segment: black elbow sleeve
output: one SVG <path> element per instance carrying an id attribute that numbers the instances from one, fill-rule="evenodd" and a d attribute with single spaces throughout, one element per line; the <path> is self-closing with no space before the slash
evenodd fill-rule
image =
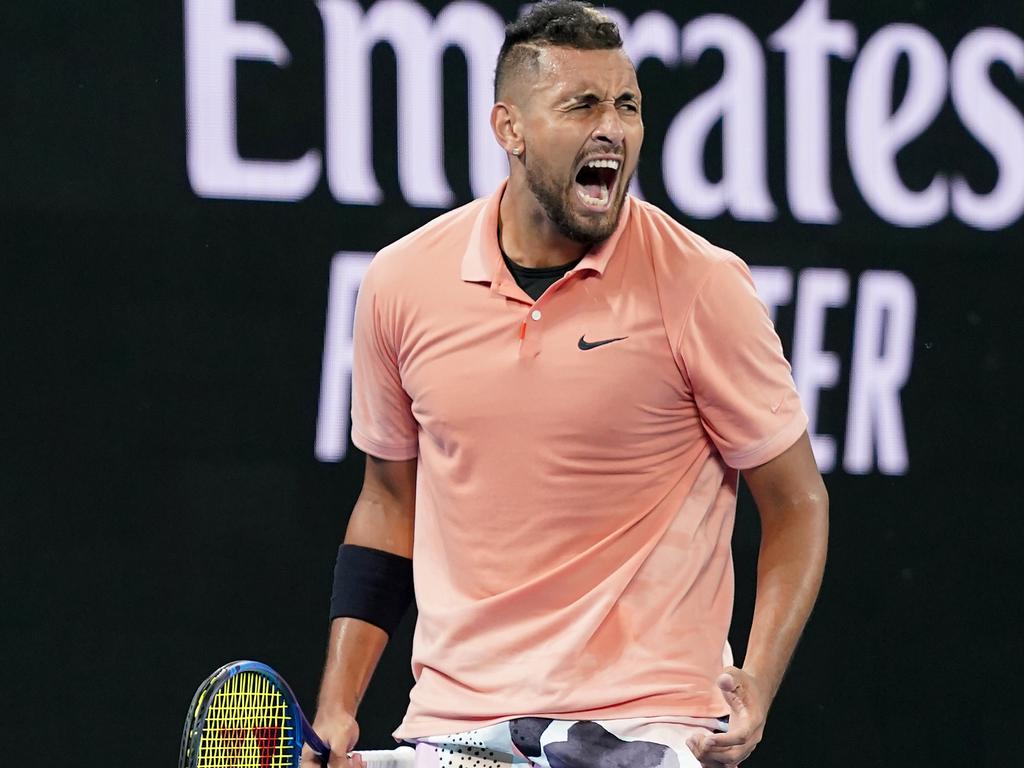
<path id="1" fill-rule="evenodd" d="M 330 618 L 346 617 L 357 618 L 379 627 L 391 636 L 414 598 L 412 560 L 386 551 L 343 543 L 338 549 L 330 608 Z"/>

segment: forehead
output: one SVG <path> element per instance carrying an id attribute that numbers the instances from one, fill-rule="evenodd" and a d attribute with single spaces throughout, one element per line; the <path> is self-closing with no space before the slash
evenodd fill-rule
<path id="1" fill-rule="evenodd" d="M 601 50 L 582 50 L 570 48 L 549 46 L 541 49 L 538 59 L 538 71 L 534 92 L 548 99 L 566 98 L 587 92 L 606 98 L 614 98 L 627 91 L 639 95 L 635 70 L 631 61 L 621 49 Z"/>

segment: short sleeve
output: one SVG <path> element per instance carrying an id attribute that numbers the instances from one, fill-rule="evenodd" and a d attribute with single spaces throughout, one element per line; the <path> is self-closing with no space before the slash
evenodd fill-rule
<path id="1" fill-rule="evenodd" d="M 370 455 L 386 460 L 396 461 L 416 458 L 418 450 L 418 428 L 412 413 L 412 403 L 401 382 L 394 332 L 395 324 L 394 310 L 388 312 L 389 302 L 393 306 L 395 297 L 389 297 L 380 284 L 379 272 L 372 261 L 359 289 L 356 304 L 353 334 L 352 399 L 352 441 L 361 450 Z"/>
<path id="2" fill-rule="evenodd" d="M 756 467 L 776 457 L 794 444 L 807 427 L 807 421 L 778 337 L 765 307 L 758 297 L 750 271 L 739 258 L 731 255 L 715 265 L 697 294 L 679 340 L 679 351 L 704 427 L 727 464 L 737 469 Z"/>

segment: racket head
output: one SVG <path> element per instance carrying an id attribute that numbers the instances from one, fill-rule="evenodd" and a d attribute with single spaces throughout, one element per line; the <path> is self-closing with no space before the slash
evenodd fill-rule
<path id="1" fill-rule="evenodd" d="M 260 662 L 242 660 L 229 663 L 214 671 L 198 688 L 192 700 L 186 720 L 179 758 L 179 768 L 299 768 L 303 745 L 308 742 L 311 748 L 326 757 L 328 750 L 312 730 L 289 686 L 271 667 Z"/>

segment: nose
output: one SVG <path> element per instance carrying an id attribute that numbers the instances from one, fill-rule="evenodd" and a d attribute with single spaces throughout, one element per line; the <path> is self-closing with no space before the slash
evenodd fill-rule
<path id="1" fill-rule="evenodd" d="M 598 142 L 611 144 L 614 148 L 622 145 L 625 133 L 623 122 L 615 104 L 610 102 L 602 102 L 598 107 L 598 121 L 592 134 L 592 138 Z"/>

